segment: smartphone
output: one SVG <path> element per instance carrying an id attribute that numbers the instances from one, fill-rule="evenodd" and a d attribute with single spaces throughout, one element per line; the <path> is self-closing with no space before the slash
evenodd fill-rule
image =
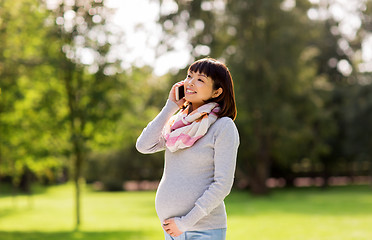
<path id="1" fill-rule="evenodd" d="M 182 85 L 180 86 L 175 89 L 176 93 L 176 101 L 178 101 L 184 97 L 185 95 L 184 89 L 184 85 Z"/>

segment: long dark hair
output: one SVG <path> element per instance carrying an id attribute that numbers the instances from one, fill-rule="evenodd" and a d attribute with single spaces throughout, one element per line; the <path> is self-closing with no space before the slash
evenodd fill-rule
<path id="1" fill-rule="evenodd" d="M 226 65 L 212 58 L 204 58 L 199 60 L 198 60 L 191 64 L 188 70 L 189 71 L 202 73 L 209 77 L 213 79 L 213 90 L 216 90 L 222 87 L 223 91 L 218 97 L 209 100 L 206 102 L 217 102 L 220 106 L 221 110 L 218 114 L 220 118 L 225 116 L 229 117 L 233 120 L 235 120 L 237 113 L 235 98 L 233 81 L 229 70 Z"/>

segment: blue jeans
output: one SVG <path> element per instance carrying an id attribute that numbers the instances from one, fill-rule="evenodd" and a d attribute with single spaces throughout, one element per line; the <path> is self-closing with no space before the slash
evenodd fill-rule
<path id="1" fill-rule="evenodd" d="M 164 231 L 165 236 L 165 240 L 225 240 L 226 238 L 226 228 L 221 228 L 223 229 L 215 229 L 200 231 L 187 231 L 177 237 L 173 237 L 168 234 Z"/>

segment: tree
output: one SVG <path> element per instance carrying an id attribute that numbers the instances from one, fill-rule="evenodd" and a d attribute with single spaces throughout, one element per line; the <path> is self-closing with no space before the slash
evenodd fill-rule
<path id="1" fill-rule="evenodd" d="M 72 145 L 71 154 L 73 163 L 76 203 L 76 228 L 80 228 L 81 219 L 80 215 L 81 209 L 80 204 L 81 184 L 84 180 L 84 163 L 95 156 L 105 156 L 104 163 L 108 165 L 110 156 L 114 156 L 118 168 L 121 158 L 134 157 L 134 142 L 139 133 L 139 125 L 150 118 L 139 121 L 137 116 L 152 113 L 151 107 L 157 104 L 154 100 L 162 89 L 147 81 L 153 80 L 148 67 L 144 67 L 140 69 L 133 68 L 127 73 L 120 68 L 120 60 L 114 57 L 112 47 L 124 40 L 121 33 L 106 22 L 112 11 L 105 6 L 103 1 L 92 0 L 90 1 L 77 1 L 73 3 L 67 0 L 51 8 L 53 18 L 52 22 L 59 26 L 50 29 L 49 38 L 55 42 L 55 46 L 51 46 L 46 50 L 52 53 L 49 59 L 51 65 L 60 67 L 55 72 L 64 87 L 65 103 L 68 109 L 65 120 L 69 124 L 70 141 Z M 114 179 L 117 184 L 121 179 Z M 106 172 L 106 176 L 114 172 Z M 105 184 L 110 184 L 111 178 Z M 151 108 L 144 109 L 146 105 Z M 126 154 L 118 155 L 117 152 Z"/>
<path id="2" fill-rule="evenodd" d="M 363 41 L 371 32 L 371 21 L 369 17 L 371 9 L 372 1 L 364 1 L 358 2 L 343 11 L 346 17 L 340 18 L 332 15 L 330 9 L 335 5 L 329 1 L 325 0 L 313 7 L 321 11 L 330 13 L 326 19 L 322 20 L 324 24 L 319 37 L 315 43 L 321 51 L 316 58 L 317 64 L 317 75 L 325 80 L 332 90 L 325 99 L 325 108 L 331 115 L 336 127 L 336 133 L 327 139 L 331 148 L 329 154 L 322 156 L 320 160 L 324 167 L 325 184 L 328 177 L 332 174 L 345 174 L 353 176 L 356 172 L 354 166 L 363 159 L 367 160 L 369 155 L 368 141 L 365 141 L 368 135 L 369 130 L 368 125 L 360 125 L 364 123 L 360 116 L 364 119 L 369 119 L 368 112 L 370 102 L 365 94 L 369 91 L 371 81 L 365 81 L 369 74 L 360 72 L 358 65 L 362 63 L 361 54 Z M 350 20 L 360 20 L 361 26 L 350 24 Z M 363 126 L 364 130 L 359 129 Z"/>
<path id="3" fill-rule="evenodd" d="M 106 18 L 110 14 L 110 10 L 105 7 L 102 1 L 78 1 L 74 2 L 66 1 L 50 7 L 53 14 L 52 22 L 56 24 L 49 33 L 49 38 L 54 40 L 55 44 L 47 49 L 51 54 L 50 64 L 59 67 L 56 71 L 63 87 L 68 111 L 66 115 L 66 119 L 69 125 L 70 139 L 72 145 L 73 167 L 73 177 L 75 185 L 76 219 L 76 228 L 79 228 L 81 221 L 81 184 L 83 180 L 83 166 L 91 147 L 100 142 L 103 131 L 113 131 L 112 122 L 117 121 L 121 115 L 121 108 L 115 107 L 125 103 L 126 98 L 119 94 L 124 84 L 119 78 L 115 77 L 118 61 L 108 62 L 107 57 L 111 47 L 110 41 L 118 40 L 105 25 Z"/>
<path id="4" fill-rule="evenodd" d="M 310 44 L 316 33 L 317 24 L 309 20 L 306 13 L 310 6 L 308 1 L 297 1 L 295 6 L 283 6 L 283 1 L 261 1 L 257 0 L 247 1 L 205 1 L 199 0 L 178 2 L 178 11 L 164 16 L 160 19 L 165 33 L 163 43 L 171 45 L 177 35 L 186 32 L 192 47 L 191 52 L 193 57 L 202 57 L 208 55 L 218 58 L 226 62 L 232 72 L 235 83 L 238 111 L 237 123 L 241 138 L 241 143 L 238 159 L 239 168 L 249 179 L 251 191 L 257 194 L 264 194 L 268 192 L 266 181 L 270 174 L 273 162 L 284 164 L 292 163 L 308 156 L 316 157 L 327 150 L 327 142 L 311 141 L 315 134 L 312 127 L 322 114 L 322 100 L 315 92 L 313 86 L 313 79 L 316 73 L 312 60 L 317 49 Z M 312 149 L 307 149 L 312 144 Z"/>
<path id="5" fill-rule="evenodd" d="M 63 133 L 55 131 L 61 127 L 53 118 L 62 114 L 64 109 L 57 106 L 60 99 L 61 88 L 52 73 L 54 68 L 46 64 L 47 60 L 42 50 L 45 45 L 44 39 L 47 39 L 47 31 L 45 27 L 45 19 L 48 15 L 40 2 L 28 0 L 19 0 L 15 1 L 1 1 L 0 13 L 0 38 L 2 43 L 0 47 L 0 87 L 2 91 L 0 98 L 0 176 L 6 176 L 10 177 L 15 187 L 20 185 L 25 191 L 30 192 L 30 172 L 39 177 L 51 178 L 57 174 L 51 174 L 52 171 L 59 171 L 64 163 L 64 159 L 62 153 L 66 146 L 57 136 Z M 21 182 L 21 178 L 27 180 Z"/>
<path id="6" fill-rule="evenodd" d="M 120 62 L 113 53 L 111 47 L 123 41 L 122 34 L 112 25 L 106 25 L 105 20 L 110 13 L 109 9 L 105 8 L 102 1 L 64 1 L 60 2 L 25 0 L 2 1 L 0 11 L 0 38 L 2 42 L 0 46 L 0 87 L 2 91 L 0 98 L 0 178 L 10 178 L 16 186 L 30 181 L 23 181 L 30 176 L 55 183 L 60 172 L 66 175 L 66 168 L 71 165 L 76 189 L 76 229 L 81 223 L 80 194 L 84 162 L 93 155 L 108 156 L 117 152 L 126 153 L 116 158 L 136 158 L 134 142 L 145 124 L 158 112 L 159 102 L 165 100 L 159 98 L 163 89 L 157 83 L 162 79 L 156 79 L 151 74 L 151 69 L 147 67 L 130 69 L 125 73 L 120 67 Z M 145 163 L 147 170 L 154 164 L 158 164 L 160 157 L 154 157 L 152 161 Z M 152 174 L 140 173 L 142 178 Z M 112 173 L 104 171 L 105 176 Z"/>

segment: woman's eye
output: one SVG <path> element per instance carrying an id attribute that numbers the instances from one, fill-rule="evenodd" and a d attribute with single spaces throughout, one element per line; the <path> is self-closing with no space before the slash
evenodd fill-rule
<path id="1" fill-rule="evenodd" d="M 187 75 L 187 78 L 191 78 L 191 75 Z"/>
<path id="2" fill-rule="evenodd" d="M 198 81 L 203 82 L 205 82 L 201 79 L 198 79 Z"/>

